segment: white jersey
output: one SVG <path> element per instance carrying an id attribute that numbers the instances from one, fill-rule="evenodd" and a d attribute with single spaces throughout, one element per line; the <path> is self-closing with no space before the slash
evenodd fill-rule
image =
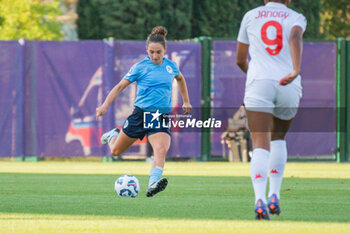
<path id="1" fill-rule="evenodd" d="M 288 74 L 293 71 L 293 65 L 290 51 L 290 47 L 288 42 L 291 30 L 295 26 L 299 26 L 304 32 L 306 28 L 306 20 L 304 16 L 287 7 L 286 5 L 274 2 L 270 2 L 263 6 L 255 8 L 249 11 L 244 15 L 239 32 L 238 41 L 245 44 L 249 44 L 249 52 L 251 59 L 249 63 L 247 75 L 247 84 L 256 79 L 265 79 L 280 80 Z M 300 76 L 293 81 L 293 84 L 300 86 Z"/>

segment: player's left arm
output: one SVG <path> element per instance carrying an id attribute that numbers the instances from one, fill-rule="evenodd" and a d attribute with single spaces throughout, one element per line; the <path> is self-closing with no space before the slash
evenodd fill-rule
<path id="1" fill-rule="evenodd" d="M 236 63 L 239 67 L 244 73 L 247 73 L 248 69 L 249 62 L 248 60 L 249 48 L 249 44 L 245 44 L 245 43 L 238 42 L 237 47 Z"/>
<path id="2" fill-rule="evenodd" d="M 188 92 L 187 85 L 184 77 L 180 72 L 179 75 L 174 78 L 176 79 L 178 86 L 179 90 L 183 100 L 183 105 L 182 107 L 185 114 L 187 114 L 191 112 L 192 108 L 189 97 Z"/>
<path id="3" fill-rule="evenodd" d="M 290 51 L 293 64 L 293 71 L 287 75 L 287 76 L 280 80 L 280 85 L 287 85 L 290 83 L 300 74 L 301 70 L 302 51 L 303 49 L 303 38 L 302 40 L 303 34 L 303 29 L 299 26 L 294 26 L 291 31 L 291 33 L 289 39 Z"/>

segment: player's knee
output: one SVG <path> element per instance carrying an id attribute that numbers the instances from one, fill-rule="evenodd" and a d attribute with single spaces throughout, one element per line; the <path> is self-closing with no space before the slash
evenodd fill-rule
<path id="1" fill-rule="evenodd" d="M 165 146 L 158 146 L 154 148 L 153 148 L 155 153 L 161 155 L 166 155 L 168 150 L 169 149 Z"/>
<path id="2" fill-rule="evenodd" d="M 122 151 L 121 150 L 117 148 L 113 148 L 111 151 L 112 155 L 114 156 L 118 156 L 122 154 Z"/>

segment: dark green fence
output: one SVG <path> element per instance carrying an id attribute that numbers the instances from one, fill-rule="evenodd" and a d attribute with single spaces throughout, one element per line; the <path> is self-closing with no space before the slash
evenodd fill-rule
<path id="1" fill-rule="evenodd" d="M 349 70 L 350 62 L 349 56 L 350 50 L 350 41 L 346 40 L 343 38 L 338 38 L 337 43 L 337 106 L 337 162 L 345 162 L 349 161 L 349 129 L 350 116 L 349 112 L 350 106 L 349 95 L 350 81 L 349 83 L 350 74 Z"/>

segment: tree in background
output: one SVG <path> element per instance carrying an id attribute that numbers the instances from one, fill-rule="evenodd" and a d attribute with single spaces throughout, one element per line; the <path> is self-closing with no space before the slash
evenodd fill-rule
<path id="1" fill-rule="evenodd" d="M 100 39 L 108 37 L 113 37 L 116 39 L 125 39 L 144 40 L 155 26 L 160 25 L 166 26 L 169 32 L 167 38 L 170 39 L 182 39 L 191 37 L 192 0 L 184 0 L 180 1 L 172 0 L 161 1 L 157 0 L 80 0 L 78 3 L 78 15 L 79 13 L 78 25 L 79 39 Z"/>
<path id="2" fill-rule="evenodd" d="M 191 32 L 192 28 L 192 18 L 193 0 L 169 0 L 165 1 L 160 1 L 160 14 L 162 23 L 168 27 L 169 34 L 166 38 L 174 40 L 177 39 L 187 39 L 192 38 Z M 155 26 L 155 22 L 149 25 L 149 28 L 153 28 Z M 146 33 L 150 34 L 150 30 Z"/>
<path id="3" fill-rule="evenodd" d="M 159 2 L 152 0 L 103 0 L 100 7 L 103 13 L 101 14 L 103 33 L 109 37 L 113 37 L 117 39 L 125 39 L 144 40 L 152 24 L 155 25 L 161 24 L 161 18 L 159 8 Z"/>
<path id="4" fill-rule="evenodd" d="M 154 26 L 163 25 L 169 29 L 168 39 L 172 40 L 177 39 L 185 39 L 203 36 L 207 36 L 233 39 L 237 37 L 241 21 L 245 13 L 253 8 L 263 4 L 263 0 L 180 0 L 79 0 L 78 5 L 78 30 L 80 39 L 101 39 L 109 37 L 113 37 L 116 39 L 125 39 L 144 40 Z M 321 2 L 313 0 L 300 0 L 292 1 L 290 7 L 304 14 L 308 21 L 308 26 L 305 34 L 305 38 L 319 38 L 324 36 L 320 34 L 320 20 Z"/>
<path id="5" fill-rule="evenodd" d="M 58 9 L 59 0 L 55 0 L 50 3 L 42 3 L 38 0 L 0 0 L 0 39 L 5 40 L 19 39 L 22 38 L 29 40 L 62 40 L 61 23 L 58 22 L 57 17 L 62 14 Z"/>
<path id="6" fill-rule="evenodd" d="M 262 5 L 262 3 L 258 3 L 254 0 L 247 0 L 243 1 L 239 0 L 194 0 L 193 9 L 192 37 L 207 36 L 223 38 L 236 38 L 239 30 L 240 24 L 244 14 L 249 10 L 257 6 Z"/>
<path id="7" fill-rule="evenodd" d="M 349 0 L 336 0 L 338 1 L 330 0 L 322 0 L 322 9 L 321 22 L 322 26 L 321 29 L 321 33 L 323 33 L 326 38 L 330 39 L 334 39 L 338 37 L 342 37 L 350 39 L 350 4 Z"/>
<path id="8" fill-rule="evenodd" d="M 298 1 L 291 1 L 291 4 L 288 6 L 291 8 L 302 14 L 306 17 L 307 21 L 307 26 L 306 30 L 304 34 L 304 38 L 314 39 L 317 38 L 322 38 L 322 36 L 320 33 L 320 15 L 322 6 L 320 1 L 318 0 L 300 0 Z"/>
<path id="9" fill-rule="evenodd" d="M 204 35 L 207 36 L 223 38 L 237 38 L 241 20 L 246 12 L 258 6 L 264 5 L 263 1 L 249 0 L 194 0 L 193 15 L 193 21 L 192 36 L 196 37 Z M 298 1 L 291 1 L 290 7 L 295 10 L 304 14 L 308 21 L 308 26 L 304 36 L 307 38 L 317 38 L 321 37 L 319 28 L 320 26 L 320 17 L 321 5 L 320 1 L 310 0 L 300 0 Z"/>
<path id="10" fill-rule="evenodd" d="M 99 12 L 102 12 L 101 7 L 107 1 L 103 0 L 99 1 L 100 0 L 78 0 L 77 12 L 79 16 L 77 21 L 78 29 L 78 35 L 79 39 L 102 39 L 107 37 L 104 29 L 102 26 L 102 18 L 101 20 L 102 14 Z"/>

